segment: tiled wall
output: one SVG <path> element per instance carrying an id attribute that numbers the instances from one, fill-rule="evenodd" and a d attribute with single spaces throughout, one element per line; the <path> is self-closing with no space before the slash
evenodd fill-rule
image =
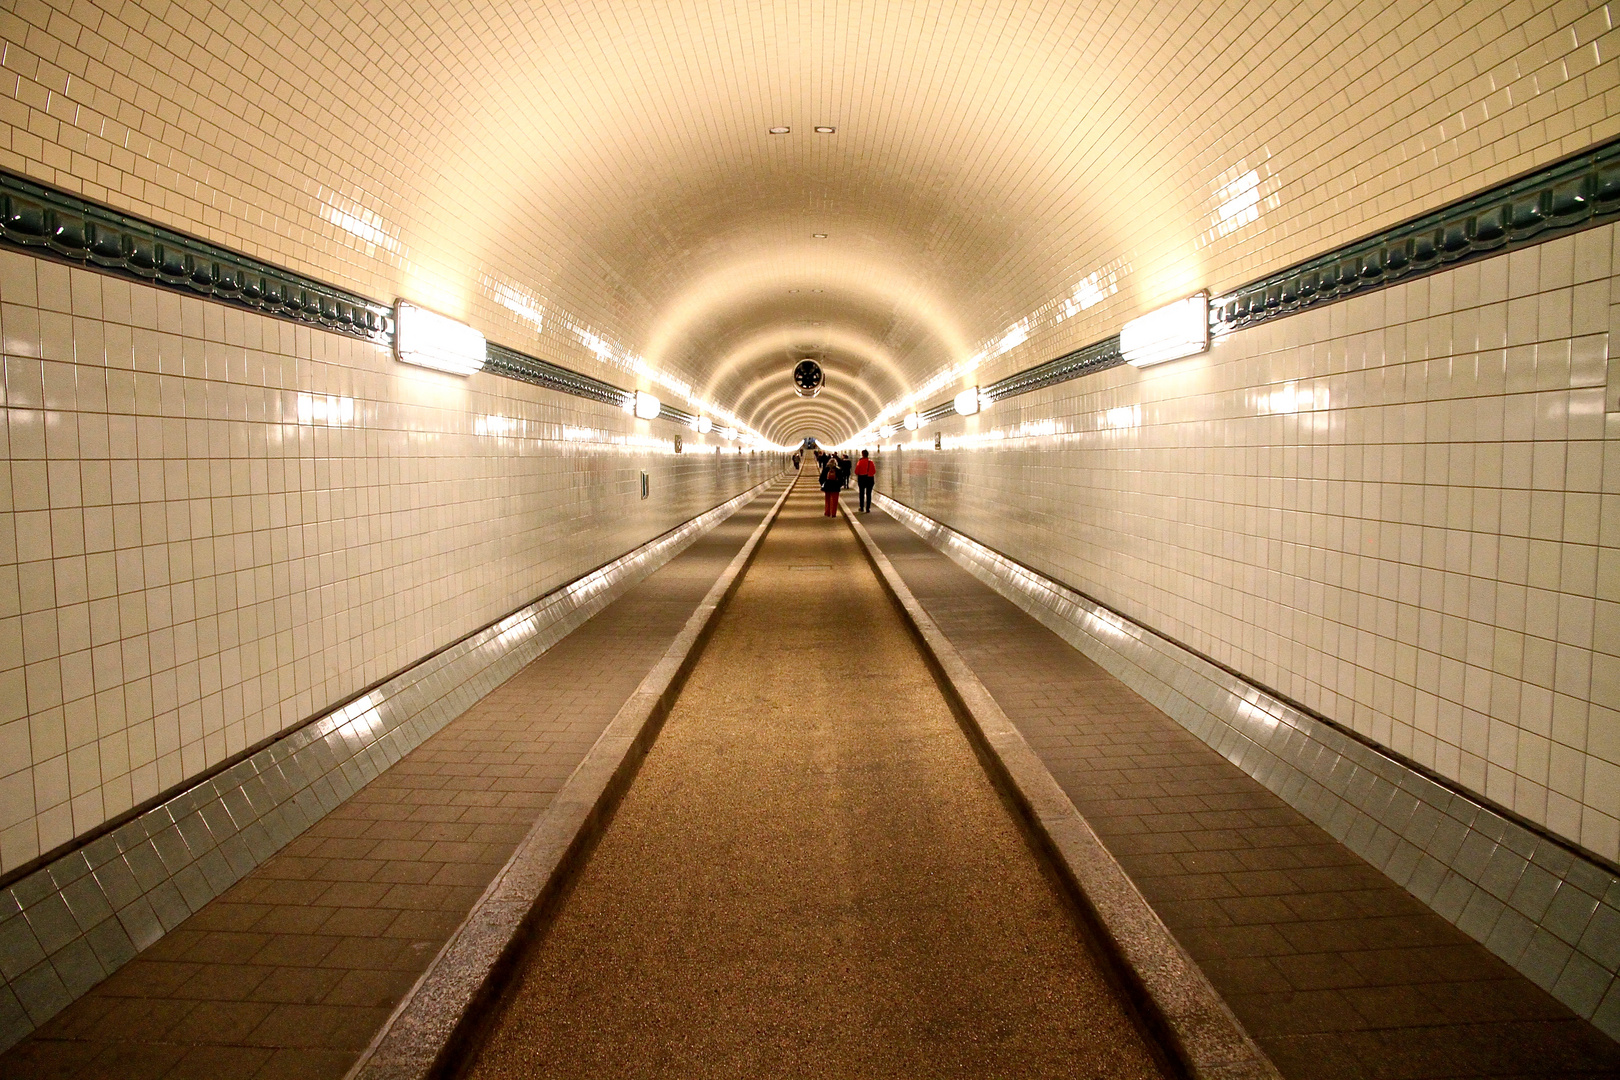
<path id="1" fill-rule="evenodd" d="M 1203 284 L 1232 285 L 1620 134 L 1620 83 L 1613 4 L 1540 0 L 1305 0 L 1287 5 L 1221 0 L 1191 16 L 1182 0 L 1032 5 L 1022 0 L 940 0 L 919 6 L 806 0 L 530 4 L 518 15 L 501 4 L 201 3 L 18 0 L 0 7 L 0 165 L 383 300 L 403 294 L 468 318 L 496 339 L 595 374 L 606 374 L 571 325 L 645 352 L 653 365 L 705 386 L 710 362 L 762 329 L 702 306 L 717 295 L 751 307 L 774 294 L 771 327 L 821 320 L 859 342 L 838 359 L 880 398 L 843 397 L 854 412 L 871 410 L 1024 323 L 1029 336 L 986 364 L 987 381 L 1114 332 L 1125 317 Z M 787 389 L 777 348 L 718 377 L 717 401 L 738 402 L 765 369 Z M 813 411 L 844 396 L 850 377 L 833 380 Z M 817 140 L 808 127 L 825 122 L 839 133 Z"/>
<path id="2" fill-rule="evenodd" d="M 759 494 L 758 486 L 678 526 L 453 645 L 231 766 L 0 890 L 0 1051 L 10 1046 L 190 916 L 554 644 Z"/>
<path id="3" fill-rule="evenodd" d="M 466 380 L 402 366 L 376 346 L 22 255 L 0 252 L 0 333 L 5 367 L 0 483 L 0 871 L 14 868 L 720 502 L 780 470 L 778 456 L 720 454 L 689 430 L 677 456 L 673 424 L 638 422 L 621 411 L 482 374 Z M 641 499 L 641 472 L 649 473 L 649 498 Z"/>
<path id="4" fill-rule="evenodd" d="M 942 422 L 943 451 L 926 431 L 915 448 L 881 453 L 880 490 L 1206 654 L 1610 860 L 1620 857 L 1620 363 L 1610 360 L 1610 336 L 1620 325 L 1618 228 L 1608 225 L 1235 333 L 1217 341 L 1209 355 L 1142 370 L 1125 367 L 1003 402 L 977 417 Z"/>
<path id="5" fill-rule="evenodd" d="M 1022 608 L 1455 925 L 1612 1037 L 1620 1035 L 1620 875 L 1419 772 L 1063 586 L 880 494 L 876 503 L 981 580 Z"/>

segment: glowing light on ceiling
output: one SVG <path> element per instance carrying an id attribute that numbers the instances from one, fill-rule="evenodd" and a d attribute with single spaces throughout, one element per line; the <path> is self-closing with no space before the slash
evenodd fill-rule
<path id="1" fill-rule="evenodd" d="M 403 251 L 400 242 L 380 216 L 357 205 L 352 212 L 330 203 L 322 203 L 321 215 L 324 219 L 368 244 L 397 255 Z"/>
<path id="2" fill-rule="evenodd" d="M 1216 236 L 1225 236 L 1248 224 L 1258 221 L 1260 214 L 1260 177 L 1257 170 L 1250 170 L 1220 189 L 1216 196 L 1218 204 L 1215 215 L 1214 230 Z"/>
<path id="3" fill-rule="evenodd" d="M 481 275 L 481 283 L 486 292 L 499 304 L 538 332 L 544 328 L 544 311 L 538 296 L 531 290 L 516 283 L 487 274 Z"/>
<path id="4" fill-rule="evenodd" d="M 980 411 L 982 404 L 979 388 L 975 386 L 962 391 L 956 395 L 953 403 L 955 410 L 959 415 L 966 416 L 974 415 Z"/>
<path id="5" fill-rule="evenodd" d="M 1122 259 L 1118 259 L 1087 275 L 1077 283 L 1071 295 L 1064 300 L 1053 321 L 1059 322 L 1072 317 L 1100 303 L 1118 293 L 1120 280 L 1130 270 L 1130 264 Z"/>

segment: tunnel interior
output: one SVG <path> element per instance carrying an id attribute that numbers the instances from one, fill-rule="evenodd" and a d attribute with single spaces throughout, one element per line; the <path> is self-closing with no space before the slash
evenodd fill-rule
<path id="1" fill-rule="evenodd" d="M 622 777 L 716 741 L 682 687 L 740 619 L 764 618 L 738 655 L 770 636 L 758 582 L 778 576 L 781 612 L 824 571 L 887 617 L 946 702 L 1103 972 L 1149 1071 L 1212 1068 L 1166 1003 L 1185 991 L 1231 1022 L 1245 1062 L 1290 1076 L 1371 1076 L 1397 1058 L 1445 1075 L 1613 1075 L 1620 1008 L 1620 384 L 1620 70 L 1613 4 L 1428 0 L 939 0 L 372 3 L 31 0 L 0 12 L 0 332 L 6 466 L 0 482 L 0 1070 L 175 1074 L 235 1054 L 245 1075 L 337 1076 L 384 1061 L 425 979 L 490 910 L 480 898 L 557 818 L 615 717 L 666 667 L 671 740 L 636 727 Z M 1189 972 L 1197 993 L 1132 982 L 1133 960 L 1062 844 L 1089 835 Z M 861 615 L 804 654 L 833 656 L 824 700 L 756 656 L 792 708 L 826 713 L 826 754 L 881 673 L 859 667 Z M 1028 761 L 1066 825 L 1021 805 L 1015 762 Z M 915 1030 L 851 1028 L 890 1048 L 859 1068 L 895 1068 Z M 604 780 L 597 822 L 657 791 Z M 850 456 L 848 486 L 819 467 L 826 452 Z M 784 555 L 806 528 L 827 554 Z M 491 993 L 519 1015 L 523 978 Z"/>

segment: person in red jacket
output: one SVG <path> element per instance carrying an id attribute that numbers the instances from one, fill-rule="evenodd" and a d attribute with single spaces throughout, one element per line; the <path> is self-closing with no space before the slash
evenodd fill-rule
<path id="1" fill-rule="evenodd" d="M 868 451 L 862 450 L 860 460 L 853 466 L 858 488 L 860 512 L 870 512 L 872 493 L 875 486 L 875 463 L 870 459 Z"/>

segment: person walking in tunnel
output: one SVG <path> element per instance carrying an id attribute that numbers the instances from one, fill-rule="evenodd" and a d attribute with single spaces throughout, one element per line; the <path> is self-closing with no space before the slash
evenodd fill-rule
<path id="1" fill-rule="evenodd" d="M 843 483 L 843 479 L 836 456 L 829 456 L 823 465 L 820 474 L 820 486 L 825 496 L 824 517 L 836 517 L 838 508 L 839 496 Z"/>
<path id="2" fill-rule="evenodd" d="M 859 460 L 854 466 L 859 498 L 858 506 L 859 512 L 865 513 L 870 511 L 872 494 L 875 486 L 875 463 L 871 459 L 868 451 L 863 449 Z"/>
<path id="3" fill-rule="evenodd" d="M 847 489 L 849 482 L 852 467 L 851 460 L 847 452 L 840 452 L 836 458 L 838 466 L 841 484 L 841 489 Z"/>

